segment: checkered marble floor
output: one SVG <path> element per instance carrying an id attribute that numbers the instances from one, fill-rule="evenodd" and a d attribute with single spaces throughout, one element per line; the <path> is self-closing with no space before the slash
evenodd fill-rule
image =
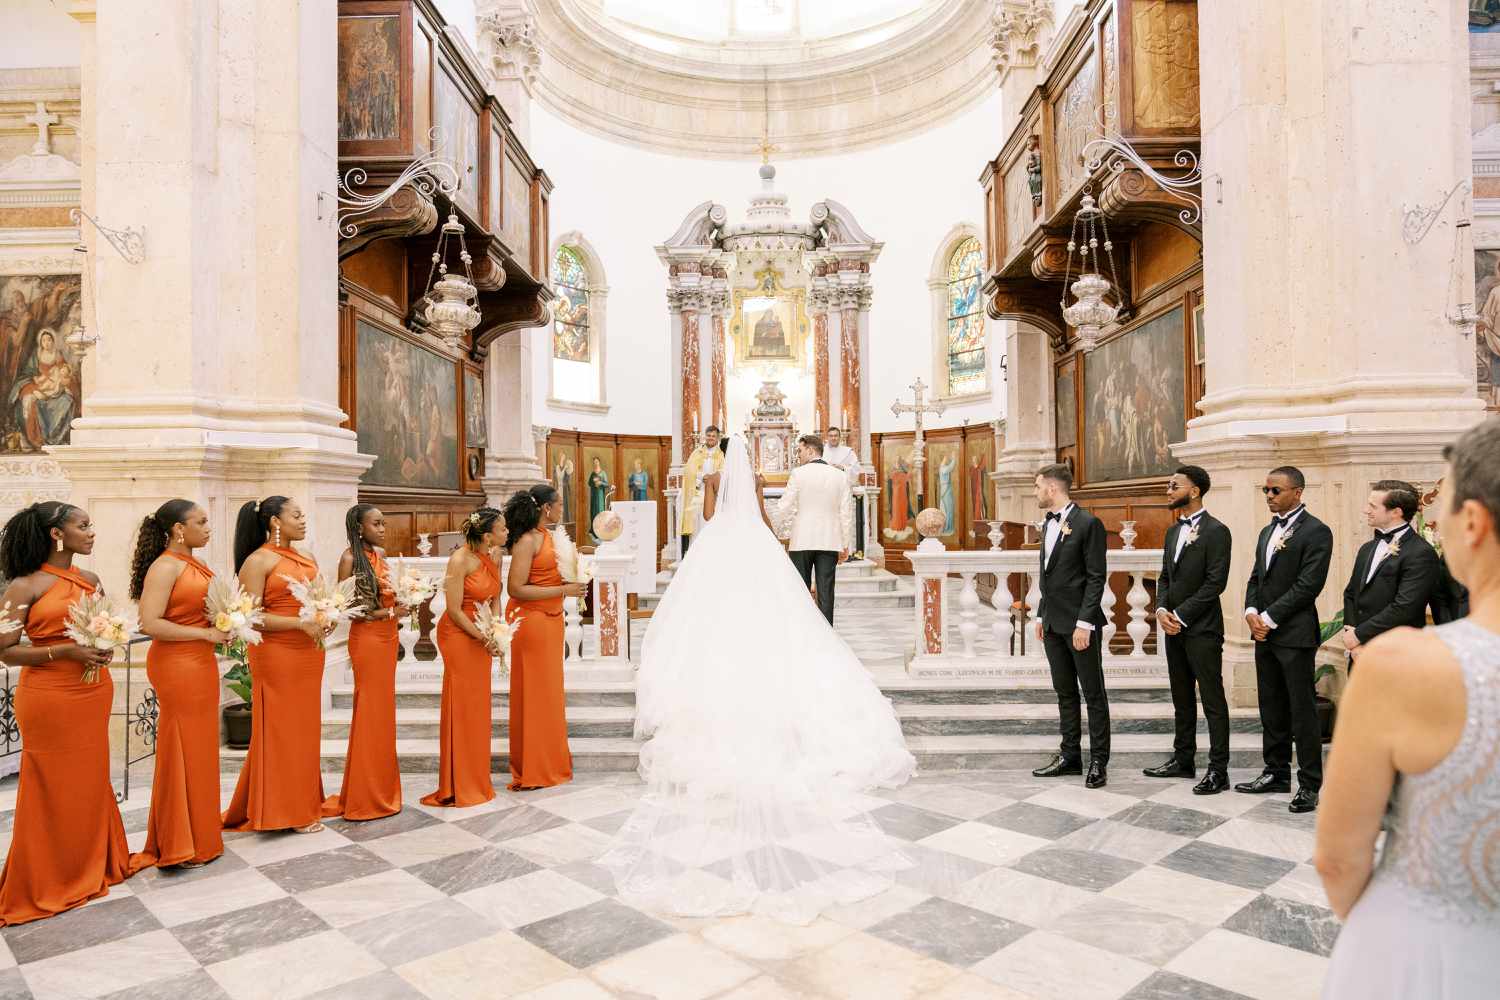
<path id="1" fill-rule="evenodd" d="M 593 862 L 632 808 L 641 786 L 633 774 L 588 774 L 564 788 L 500 796 L 485 807 L 446 811 L 413 804 L 432 782 L 417 776 L 406 785 L 407 809 L 396 817 L 368 823 L 331 822 L 322 834 L 231 834 L 223 859 L 190 872 L 146 871 L 87 907 L 51 919 L 0 930 L 0 998 L 277 998 L 462 998 L 744 1000 L 791 998 L 1021 1000 L 1293 1000 L 1317 997 L 1337 928 L 1312 868 L 1313 817 L 1288 814 L 1285 795 L 1192 797 L 1187 782 L 1155 782 L 1121 771 L 1104 791 L 1086 791 L 1077 778 L 1043 782 L 1023 772 L 978 771 L 922 776 L 872 802 L 879 820 L 916 862 L 890 891 L 797 928 L 758 918 L 679 920 L 639 912 L 615 900 L 610 876 Z M 124 809 L 133 848 L 143 843 L 146 803 L 132 800 Z M 0 829 L 9 831 L 16 779 L 0 781 Z"/>

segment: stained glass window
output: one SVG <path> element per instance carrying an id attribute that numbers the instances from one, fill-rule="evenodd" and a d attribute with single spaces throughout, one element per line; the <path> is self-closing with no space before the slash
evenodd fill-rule
<path id="1" fill-rule="evenodd" d="M 983 392 L 987 387 L 984 318 L 980 296 L 981 247 L 978 239 L 970 237 L 957 246 L 949 259 L 947 289 L 947 395 L 959 395 Z"/>
<path id="2" fill-rule="evenodd" d="M 558 249 L 553 265 L 556 299 L 553 306 L 554 314 L 553 355 L 558 360 L 588 364 L 591 360 L 588 277 L 582 258 L 576 248 L 564 245 Z"/>

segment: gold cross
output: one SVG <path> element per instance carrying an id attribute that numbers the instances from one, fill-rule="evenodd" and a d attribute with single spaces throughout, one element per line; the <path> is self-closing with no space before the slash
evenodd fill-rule
<path id="1" fill-rule="evenodd" d="M 769 137 L 763 135 L 761 140 L 754 148 L 761 153 L 763 165 L 769 163 L 771 153 L 779 151 L 779 147 L 774 145 L 770 142 Z"/>

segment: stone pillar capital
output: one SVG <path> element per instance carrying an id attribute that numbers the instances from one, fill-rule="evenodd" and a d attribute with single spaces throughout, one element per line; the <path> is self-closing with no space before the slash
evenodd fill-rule
<path id="1" fill-rule="evenodd" d="M 1053 24 L 1053 0 L 995 0 L 991 14 L 993 59 L 1002 84 L 1013 68 L 1033 68 L 1037 63 L 1043 41 L 1043 32 Z"/>

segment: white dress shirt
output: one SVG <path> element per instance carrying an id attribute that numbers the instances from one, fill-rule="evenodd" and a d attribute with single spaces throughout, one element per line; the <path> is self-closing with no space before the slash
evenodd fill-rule
<path id="1" fill-rule="evenodd" d="M 1178 523 L 1182 526 L 1178 533 L 1176 545 L 1173 557 L 1173 564 L 1179 561 L 1186 546 L 1189 534 L 1196 531 L 1200 520 L 1206 510 L 1200 508 L 1198 512 L 1186 518 L 1180 518 Z M 1187 624 L 1174 609 L 1169 612 L 1181 627 L 1185 628 Z"/>
<path id="2" fill-rule="evenodd" d="M 1289 514 L 1284 516 L 1283 522 L 1274 528 L 1268 540 L 1264 555 L 1264 564 L 1269 568 L 1270 563 L 1280 541 L 1284 535 L 1292 531 L 1296 521 L 1305 510 L 1305 505 L 1301 505 Z M 1260 613 L 1261 618 L 1268 628 L 1273 630 L 1279 626 L 1267 615 Z M 1259 613 L 1253 608 L 1246 608 L 1246 615 Z"/>
<path id="3" fill-rule="evenodd" d="M 1075 505 L 1071 501 L 1058 513 L 1058 517 L 1045 521 L 1044 540 L 1044 557 L 1045 563 L 1050 563 L 1053 551 L 1061 535 L 1061 529 Z M 1079 619 L 1075 624 L 1077 628 L 1093 631 L 1095 627 L 1093 623 Z"/>
<path id="4" fill-rule="evenodd" d="M 1383 538 L 1377 542 L 1367 573 L 1365 581 L 1367 583 L 1371 580 L 1385 558 L 1390 552 L 1390 542 L 1396 542 L 1399 546 L 1399 541 L 1410 527 L 1409 523 L 1404 523 L 1394 529 L 1389 541 Z"/>

